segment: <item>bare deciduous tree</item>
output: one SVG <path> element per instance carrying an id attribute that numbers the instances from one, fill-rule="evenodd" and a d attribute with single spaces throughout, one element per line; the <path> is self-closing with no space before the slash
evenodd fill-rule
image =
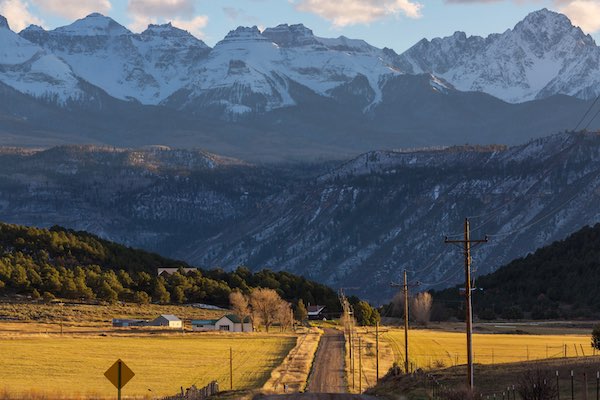
<path id="1" fill-rule="evenodd" d="M 400 291 L 395 294 L 391 302 L 392 303 L 392 307 L 391 314 L 393 317 L 399 317 L 397 318 L 403 317 L 404 313 L 404 295 L 402 291 Z"/>
<path id="2" fill-rule="evenodd" d="M 264 325 L 267 332 L 272 324 L 277 321 L 280 313 L 282 301 L 284 302 L 274 289 L 257 288 L 252 291 L 250 297 L 250 303 L 255 321 L 259 321 Z"/>
<path id="3" fill-rule="evenodd" d="M 293 317 L 292 313 L 291 304 L 282 300 L 281 301 L 278 307 L 278 311 L 277 320 L 281 325 L 283 329 L 287 329 L 292 327 L 293 323 Z"/>
<path id="4" fill-rule="evenodd" d="M 411 312 L 414 319 L 417 323 L 425 324 L 430 321 L 432 304 L 432 297 L 430 293 L 426 292 L 421 292 L 416 295 L 412 300 Z"/>
<path id="5" fill-rule="evenodd" d="M 556 398 L 558 392 L 554 377 L 551 371 L 537 368 L 531 368 L 521 374 L 517 390 L 523 400 L 551 400 Z"/>
<path id="6" fill-rule="evenodd" d="M 242 332 L 244 332 L 244 322 L 247 317 L 251 315 L 248 298 L 242 293 L 238 291 L 235 291 L 230 293 L 229 299 L 232 311 L 241 321 Z"/>

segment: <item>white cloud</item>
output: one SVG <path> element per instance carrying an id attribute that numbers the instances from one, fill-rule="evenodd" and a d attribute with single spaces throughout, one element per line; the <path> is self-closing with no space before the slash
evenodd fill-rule
<path id="1" fill-rule="evenodd" d="M 560 11 L 569 17 L 574 24 L 582 28 L 582 30 L 588 33 L 596 32 L 600 30 L 600 1 L 596 0 L 576 0 L 572 1 L 560 1 L 561 5 L 559 8 Z"/>
<path id="2" fill-rule="evenodd" d="M 42 10 L 62 17 L 72 19 L 81 18 L 93 12 L 97 12 L 105 14 L 111 10 L 112 6 L 110 0 L 32 0 L 32 2 Z"/>
<path id="3" fill-rule="evenodd" d="M 25 28 L 31 24 L 39 25 L 43 25 L 43 21 L 39 18 L 33 15 L 29 10 L 29 4 L 27 1 L 19 0 L 0 0 L 0 15 L 3 15 L 8 21 L 9 25 L 13 31 L 17 32 Z"/>
<path id="4" fill-rule="evenodd" d="M 204 34 L 202 30 L 208 23 L 208 17 L 203 15 L 199 15 L 190 20 L 174 19 L 172 22 L 173 25 L 179 28 L 186 30 L 195 36 L 200 38 L 204 38 Z"/>
<path id="5" fill-rule="evenodd" d="M 356 24 L 367 24 L 376 20 L 389 16 L 403 14 L 410 18 L 420 18 L 423 4 L 409 0 L 339 0 L 335 1 L 327 0 L 299 0 L 296 4 L 296 8 L 300 11 L 310 12 L 315 14 L 332 22 L 334 25 L 339 27 Z"/>
<path id="6" fill-rule="evenodd" d="M 128 11 L 133 15 L 139 16 L 172 18 L 178 16 L 190 15 L 194 13 L 194 5 L 192 0 L 129 0 L 128 7 Z"/>
<path id="7" fill-rule="evenodd" d="M 130 30 L 139 32 L 145 30 L 149 24 L 153 24 L 164 23 L 170 21 L 176 27 L 186 30 L 197 37 L 203 38 L 204 34 L 202 30 L 208 23 L 208 17 L 205 15 L 195 15 L 195 9 L 193 0 L 129 0 L 128 7 L 128 11 L 132 21 L 129 25 Z"/>
<path id="8" fill-rule="evenodd" d="M 595 32 L 600 30 L 600 0 L 553 0 L 552 3 L 556 10 L 566 15 L 576 25 L 582 28 L 585 32 L 590 33 Z M 503 1 L 507 0 L 445 0 L 446 3 L 461 4 L 490 3 Z M 540 0 L 513 0 L 511 1 L 519 4 L 534 3 L 540 3 Z"/>

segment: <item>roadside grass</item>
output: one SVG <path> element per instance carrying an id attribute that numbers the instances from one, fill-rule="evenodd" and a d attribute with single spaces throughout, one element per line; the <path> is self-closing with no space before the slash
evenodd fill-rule
<path id="1" fill-rule="evenodd" d="M 348 391 L 352 393 L 359 393 L 359 388 L 363 391 L 377 384 L 377 344 L 375 327 L 357 327 L 354 343 L 354 368 L 352 368 L 352 361 L 350 357 L 350 342 L 346 337 L 345 358 L 345 377 L 347 384 Z M 383 328 L 379 333 L 379 377 L 382 378 L 392 366 L 396 359 L 394 351 L 389 341 L 383 339 L 383 332 L 388 328 Z M 358 337 L 360 337 L 361 352 L 359 357 Z M 363 367 L 359 371 L 359 363 Z M 351 374 L 354 370 L 354 376 Z"/>
<path id="2" fill-rule="evenodd" d="M 249 389 L 260 388 L 269 378 L 271 371 L 279 365 L 296 343 L 296 336 L 289 334 L 257 334 L 253 333 L 227 334 L 188 333 L 184 335 L 129 337 L 108 336 L 10 337 L 0 338 L 0 363 L 3 367 L 3 372 L 0 376 L 0 398 L 46 398 L 113 398 L 117 391 L 102 374 L 120 357 L 136 374 L 123 390 L 123 395 L 143 398 L 170 395 L 194 384 L 200 387 L 216 379 L 223 390 L 229 389 L 229 348 L 233 348 L 233 389 Z"/>
<path id="3" fill-rule="evenodd" d="M 513 334 L 473 334 L 474 362 L 482 364 L 496 364 L 552 358 L 572 357 L 593 355 L 597 352 L 591 348 L 591 335 L 535 335 Z M 419 368 L 427 370 L 466 364 L 465 334 L 457 332 L 447 332 L 439 330 L 411 329 L 409 333 L 409 360 L 414 371 Z M 404 330 L 396 328 L 386 328 L 387 332 L 383 334 L 383 338 L 391 345 L 395 356 L 395 360 L 399 365 L 404 365 Z"/>
<path id="4" fill-rule="evenodd" d="M 596 399 L 596 390 L 600 390 L 600 381 L 595 380 L 600 367 L 600 357 L 596 356 L 586 357 L 540 360 L 492 365 L 475 364 L 475 389 L 481 394 L 483 399 L 521 398 L 518 393 L 519 384 L 522 384 L 521 378 L 526 372 L 535 370 L 546 371 L 549 378 L 548 385 L 556 385 L 556 373 L 558 372 L 560 398 L 571 399 L 571 371 L 574 371 L 573 384 L 573 394 L 575 399 L 587 398 Z M 389 374 L 382 379 L 377 387 L 370 389 L 367 393 L 392 399 L 415 400 L 428 400 L 433 398 L 432 385 L 432 379 L 428 379 L 426 375 L 430 375 L 441 386 L 448 388 L 460 388 L 465 386 L 466 380 L 466 365 L 433 370 L 425 372 L 407 375 L 402 374 L 395 376 Z M 584 374 L 587 378 L 587 396 L 584 396 L 586 380 Z"/>
<path id="5" fill-rule="evenodd" d="M 289 353 L 284 360 L 271 374 L 270 378 L 263 387 L 264 391 L 272 393 L 281 393 L 302 392 L 305 388 L 311 368 L 314 357 L 316 351 L 322 334 L 322 330 L 312 327 L 304 332 L 298 339 L 296 346 Z"/>

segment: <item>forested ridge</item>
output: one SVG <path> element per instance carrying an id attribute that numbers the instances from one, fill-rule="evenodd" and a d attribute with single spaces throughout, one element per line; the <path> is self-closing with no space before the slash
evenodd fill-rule
<path id="1" fill-rule="evenodd" d="M 557 241 L 526 256 L 513 261 L 490 274 L 476 278 L 475 283 L 476 289 L 473 293 L 473 303 L 475 314 L 481 319 L 493 319 L 497 318 L 516 319 L 527 317 L 535 319 L 568 318 L 595 318 L 600 316 L 600 239 L 600 223 L 592 227 L 587 226 L 561 241 Z M 457 286 L 433 294 L 437 310 L 442 315 L 455 314 L 461 319 L 464 305 Z"/>
<path id="2" fill-rule="evenodd" d="M 89 233 L 65 229 L 57 226 L 47 229 L 0 223 L 0 294 L 9 296 L 17 294 L 29 295 L 36 299 L 43 297 L 48 300 L 57 297 L 76 300 L 113 302 L 122 301 L 142 303 L 176 303 L 199 302 L 227 306 L 230 292 L 237 289 L 248 294 L 252 288 L 259 287 L 275 289 L 283 299 L 295 303 L 300 299 L 309 304 L 324 304 L 332 311 L 339 309 L 336 292 L 326 286 L 289 273 L 264 270 L 254 273 L 242 265 L 230 273 L 219 269 L 207 270 L 199 268 L 187 273 L 181 270 L 165 278 L 157 276 L 157 268 L 191 268 L 187 263 L 170 259 L 146 251 L 134 249 L 102 239 Z"/>

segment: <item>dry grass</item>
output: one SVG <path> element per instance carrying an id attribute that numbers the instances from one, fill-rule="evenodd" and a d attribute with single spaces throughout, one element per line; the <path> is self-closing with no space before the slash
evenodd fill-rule
<path id="1" fill-rule="evenodd" d="M 111 323 L 113 318 L 129 318 L 152 319 L 161 314 L 172 314 L 176 315 L 185 321 L 192 319 L 205 319 L 218 318 L 227 313 L 226 311 L 205 310 L 186 306 L 139 305 L 133 304 L 98 305 L 80 304 L 63 304 L 7 303 L 0 303 L 0 335 L 51 334 L 61 333 L 61 324 L 64 333 L 75 334 L 96 334 L 100 332 L 112 333 L 130 333 L 135 331 L 112 328 Z"/>
<path id="2" fill-rule="evenodd" d="M 0 376 L 0 395 L 4 389 L 5 398 L 18 397 L 32 397 L 26 393 L 37 393 L 37 397 L 47 395 L 51 398 L 111 397 L 116 391 L 102 373 L 119 357 L 137 374 L 124 389 L 124 395 L 137 397 L 165 395 L 177 393 L 181 386 L 186 387 L 193 385 L 203 386 L 213 379 L 219 381 L 223 389 L 229 389 L 229 348 L 233 348 L 233 383 L 235 389 L 260 388 L 269 377 L 272 370 L 279 365 L 296 343 L 295 335 L 275 334 L 190 334 L 150 337 L 97 337 L 85 336 L 0 338 L 0 365 L 6 366 Z"/>
<path id="3" fill-rule="evenodd" d="M 298 338 L 295 348 L 290 352 L 281 365 L 274 370 L 271 374 L 271 378 L 267 381 L 263 387 L 264 391 L 279 393 L 284 393 L 284 385 L 287 385 L 287 392 L 300 392 L 305 389 L 308 377 L 314 357 L 322 332 L 319 328 L 311 328 Z"/>
<path id="4" fill-rule="evenodd" d="M 566 345 L 566 357 L 587 356 L 595 354 L 590 345 L 590 335 L 526 335 L 504 334 L 473 334 L 474 362 L 482 364 L 496 364 L 532 360 L 564 357 Z M 465 338 L 464 333 L 417 329 L 409 331 L 409 355 L 411 364 L 413 368 L 431 369 L 458 365 L 466 363 Z M 382 337 L 390 343 L 397 361 L 400 365 L 404 363 L 404 331 L 400 329 L 390 329 Z"/>
<path id="5" fill-rule="evenodd" d="M 377 384 L 377 376 L 376 339 L 375 328 L 371 327 L 356 328 L 354 359 L 354 378 L 352 375 L 352 371 L 349 347 L 349 339 L 346 340 L 345 365 L 346 378 L 348 390 L 353 393 L 359 393 L 359 389 L 363 391 Z M 380 331 L 379 336 L 379 378 L 383 377 L 392 366 L 396 359 L 391 345 L 387 340 L 383 340 L 383 335 Z M 360 337 L 361 349 L 361 354 L 359 359 L 358 346 L 358 337 Z M 362 364 L 362 370 L 359 370 L 359 364 Z"/>

